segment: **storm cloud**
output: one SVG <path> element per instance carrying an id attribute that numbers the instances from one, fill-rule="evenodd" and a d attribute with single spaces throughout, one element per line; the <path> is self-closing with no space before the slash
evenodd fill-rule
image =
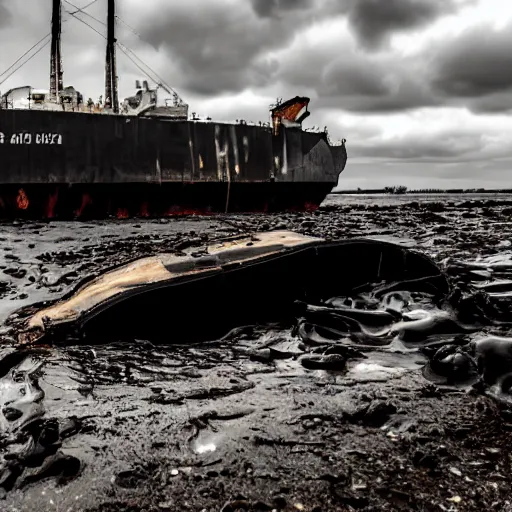
<path id="1" fill-rule="evenodd" d="M 512 24 L 497 31 L 485 26 L 481 26 L 466 32 L 454 41 L 440 54 L 437 66 L 437 75 L 434 80 L 434 85 L 437 90 L 449 96 L 456 97 L 477 98 L 507 91 L 512 91 L 512 69 L 511 63 L 512 33 Z"/>
<path id="2" fill-rule="evenodd" d="M 300 28 L 308 24 L 311 2 L 300 2 L 292 6 L 292 2 L 252 2 L 245 0 L 219 0 L 215 1 L 197 0 L 193 9 L 183 3 L 178 6 L 168 3 L 162 6 L 162 12 L 150 12 L 142 21 L 139 31 L 144 41 L 165 52 L 178 63 L 182 72 L 181 79 L 183 86 L 197 93 L 205 95 L 239 91 L 249 86 L 265 86 L 271 79 L 277 65 L 276 61 L 268 57 L 268 52 L 288 46 Z M 284 21 L 278 14 L 284 9 L 290 13 Z"/>
<path id="3" fill-rule="evenodd" d="M 309 95 L 311 115 L 305 122 L 305 128 L 327 126 L 332 139 L 348 139 L 349 163 L 340 184 L 375 183 L 385 180 L 405 185 L 432 178 L 474 181 L 486 176 L 507 181 L 505 170 L 512 162 L 512 149 L 506 133 L 512 133 L 512 71 L 508 55 L 512 46 L 512 4 L 498 0 L 200 0 L 189 2 L 160 0 L 118 0 L 118 40 L 124 45 L 118 52 L 120 97 L 132 95 L 135 79 L 146 78 L 140 68 L 120 50 L 129 47 L 189 103 L 191 111 L 226 122 L 238 119 L 268 122 L 268 106 L 278 98 Z M 82 13 L 68 14 L 75 10 L 64 0 L 63 47 L 64 80 L 94 99 L 103 94 L 104 74 L 106 0 L 98 0 L 86 9 L 96 20 Z M 0 73 L 50 30 L 51 0 L 0 0 Z M 3 91 L 19 85 L 48 86 L 49 52 L 47 47 L 0 86 Z M 79 7 L 85 7 L 91 0 L 70 0 Z"/>
<path id="4" fill-rule="evenodd" d="M 164 51 L 180 65 L 184 87 L 205 95 L 239 91 L 248 86 L 262 87 L 276 80 L 281 63 L 268 54 L 283 52 L 292 44 L 301 38 L 301 32 L 324 22 L 338 20 L 341 25 L 348 21 L 348 34 L 355 35 L 362 49 L 379 49 L 394 33 L 412 30 L 455 10 L 454 0 L 327 0 L 229 0 L 196 0 L 193 10 L 188 4 L 163 3 L 160 11 L 149 11 L 139 21 L 139 32 L 144 40 L 156 48 Z M 346 84 L 338 85 L 343 89 L 360 85 L 364 89 L 378 87 L 375 83 L 371 84 L 359 75 L 366 72 L 353 65 L 352 71 L 345 75 Z M 320 64 L 329 65 L 325 55 L 315 56 L 320 59 Z M 344 47 L 340 45 L 337 49 L 340 56 L 344 54 Z M 337 40 L 325 42 L 335 48 Z M 367 64 L 363 58 L 360 63 L 362 68 Z"/>
<path id="5" fill-rule="evenodd" d="M 356 0 L 349 11 L 348 16 L 350 22 L 359 39 L 366 47 L 374 49 L 380 47 L 392 33 L 403 31 L 411 31 L 424 26 L 443 15 L 452 12 L 455 6 L 452 2 L 444 0 Z"/>
<path id="6" fill-rule="evenodd" d="M 251 3 L 256 14 L 261 17 L 279 17 L 288 12 L 293 11 L 307 9 L 311 9 L 315 4 L 314 0 L 251 0 Z"/>
<path id="7" fill-rule="evenodd" d="M 0 0 L 0 28 L 4 27 L 2 26 L 8 26 L 11 21 L 11 15 L 7 7 L 7 0 Z"/>

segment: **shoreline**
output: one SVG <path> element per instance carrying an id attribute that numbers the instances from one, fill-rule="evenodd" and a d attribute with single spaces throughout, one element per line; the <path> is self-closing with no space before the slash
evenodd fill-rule
<path id="1" fill-rule="evenodd" d="M 329 195 L 396 195 L 400 196 L 415 195 L 446 195 L 450 194 L 455 195 L 475 195 L 512 194 L 512 189 L 434 189 L 430 190 L 426 189 L 412 190 L 414 189 L 408 190 L 402 193 L 395 193 L 387 191 L 384 189 L 364 189 L 349 190 L 331 191 Z"/>

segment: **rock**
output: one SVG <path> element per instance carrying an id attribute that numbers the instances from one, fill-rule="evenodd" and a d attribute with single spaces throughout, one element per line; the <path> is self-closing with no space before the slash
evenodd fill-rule
<path id="1" fill-rule="evenodd" d="M 250 360 L 265 363 L 269 363 L 273 361 L 272 353 L 270 349 L 266 348 L 267 349 L 256 350 L 251 352 L 250 355 Z"/>
<path id="2" fill-rule="evenodd" d="M 56 420 L 48 420 L 44 425 L 39 436 L 39 443 L 43 446 L 49 446 L 59 441 L 59 426 Z"/>
<path id="3" fill-rule="evenodd" d="M 501 454 L 501 450 L 497 448 L 487 447 L 484 450 L 485 457 L 490 460 L 495 460 L 499 459 Z"/>
<path id="4" fill-rule="evenodd" d="M 274 508 L 273 507 L 261 501 L 256 501 L 252 506 L 252 510 L 260 512 L 268 512 L 272 510 Z"/>
<path id="5" fill-rule="evenodd" d="M 391 415 L 397 412 L 396 406 L 388 401 L 377 400 L 373 400 L 367 408 L 365 409 L 361 419 L 363 423 L 367 425 L 376 427 L 380 427 L 386 423 L 389 419 Z"/>
<path id="6" fill-rule="evenodd" d="M 413 463 L 415 466 L 422 467 L 430 469 L 434 469 L 439 465 L 439 460 L 437 456 L 432 454 L 426 453 L 418 449 L 413 456 Z"/>
<path id="7" fill-rule="evenodd" d="M 247 500 L 243 499 L 238 499 L 233 501 L 227 502 L 225 503 L 221 510 L 221 512 L 236 512 L 240 510 L 244 510 L 245 511 L 250 510 L 251 506 L 251 505 Z"/>
<path id="8" fill-rule="evenodd" d="M 138 487 L 142 485 L 147 479 L 147 475 L 137 470 L 132 469 L 118 473 L 115 479 L 116 485 L 122 488 L 127 489 L 133 489 Z"/>
<path id="9" fill-rule="evenodd" d="M 343 487 L 339 487 L 335 488 L 334 493 L 339 502 L 354 509 L 362 509 L 368 506 L 369 502 L 368 498 L 364 496 L 359 496 L 352 492 L 347 490 Z"/>
<path id="10" fill-rule="evenodd" d="M 24 278 L 27 273 L 26 269 L 20 268 L 11 268 L 4 269 L 4 273 L 18 279 Z"/>
<path id="11" fill-rule="evenodd" d="M 344 370 L 346 362 L 345 358 L 339 354 L 330 354 L 328 355 L 307 355 L 300 358 L 300 362 L 304 368 L 309 369 L 320 369 L 334 371 L 340 371 Z"/>
<path id="12" fill-rule="evenodd" d="M 274 507 L 278 510 L 285 509 L 287 505 L 287 501 L 285 497 L 280 495 L 278 495 L 273 498 L 273 503 Z"/>
<path id="13" fill-rule="evenodd" d="M 2 411 L 3 414 L 6 419 L 11 422 L 16 420 L 20 418 L 23 414 L 20 410 L 10 407 L 5 407 Z"/>
<path id="14" fill-rule="evenodd" d="M 462 475 L 462 473 L 458 468 L 452 467 L 449 468 L 450 473 L 454 474 L 456 476 L 461 477 Z"/>

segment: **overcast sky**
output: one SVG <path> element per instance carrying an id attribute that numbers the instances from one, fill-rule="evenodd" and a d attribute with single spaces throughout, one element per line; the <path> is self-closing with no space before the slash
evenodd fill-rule
<path id="1" fill-rule="evenodd" d="M 333 139 L 346 138 L 349 160 L 340 181 L 340 188 L 374 188 L 402 184 L 411 188 L 512 187 L 512 1 L 505 0 L 118 0 L 118 39 L 176 89 L 194 112 L 224 121 L 239 119 L 268 121 L 268 107 L 277 97 L 310 96 L 310 115 L 303 127 L 327 126 Z M 97 98 L 104 92 L 104 38 L 67 13 L 77 10 L 64 0 L 63 59 L 65 85 L 73 85 L 87 97 Z M 50 31 L 51 0 L 0 0 L 0 73 Z M 0 92 L 21 85 L 49 88 L 49 45 L 35 57 L 0 86 Z M 122 52 L 118 51 L 118 69 L 121 99 L 133 93 L 135 79 L 145 77 Z M 85 11 L 101 21 L 106 21 L 106 0 L 98 0 Z M 106 33 L 105 26 L 82 14 L 76 14 L 102 34 Z M 70 0 L 79 9 L 92 0 Z"/>

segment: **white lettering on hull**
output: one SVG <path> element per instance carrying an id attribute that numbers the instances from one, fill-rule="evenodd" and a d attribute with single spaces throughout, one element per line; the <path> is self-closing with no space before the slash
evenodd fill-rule
<path id="1" fill-rule="evenodd" d="M 9 137 L 2 132 L 0 132 L 0 144 L 25 145 L 35 144 L 42 145 L 62 145 L 62 135 L 55 133 L 39 133 L 35 134 L 29 133 L 17 133 L 13 134 Z"/>
<path id="2" fill-rule="evenodd" d="M 37 134 L 36 137 L 36 144 L 46 144 L 55 145 L 53 144 L 61 145 L 62 143 L 62 135 L 58 134 Z"/>

